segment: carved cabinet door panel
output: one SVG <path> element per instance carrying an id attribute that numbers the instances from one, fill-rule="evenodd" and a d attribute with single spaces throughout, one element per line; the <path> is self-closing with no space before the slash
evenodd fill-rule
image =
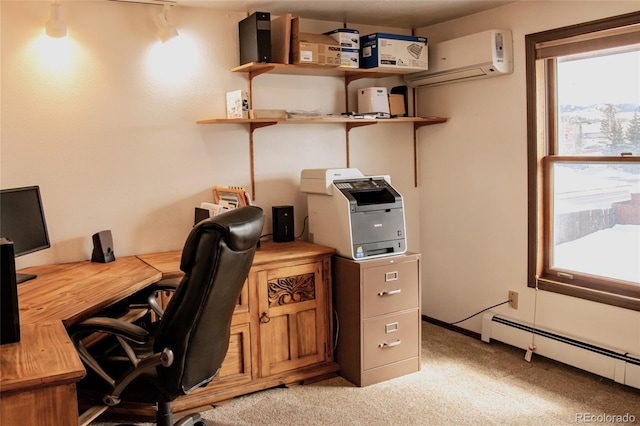
<path id="1" fill-rule="evenodd" d="M 327 294 L 323 278 L 323 263 L 318 262 L 265 270 L 259 273 L 259 315 L 261 362 L 261 376 L 265 377 L 313 364 L 324 362 L 327 358 L 326 338 Z"/>

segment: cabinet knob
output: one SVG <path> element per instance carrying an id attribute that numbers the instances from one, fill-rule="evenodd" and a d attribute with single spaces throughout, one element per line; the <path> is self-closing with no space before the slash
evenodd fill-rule
<path id="1" fill-rule="evenodd" d="M 270 318 L 266 312 L 263 312 L 260 317 L 259 321 L 261 322 L 259 323 L 265 324 L 270 322 Z"/>

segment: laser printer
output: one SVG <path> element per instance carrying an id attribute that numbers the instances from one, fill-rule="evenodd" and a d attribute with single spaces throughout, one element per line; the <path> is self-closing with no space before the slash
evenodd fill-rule
<path id="1" fill-rule="evenodd" d="M 307 194 L 309 221 L 309 236 L 311 242 L 335 248 L 338 255 L 355 260 L 361 260 L 406 253 L 406 238 L 403 197 L 392 187 L 389 176 L 364 176 L 356 167 L 343 169 L 306 169 L 301 172 L 301 191 Z"/>

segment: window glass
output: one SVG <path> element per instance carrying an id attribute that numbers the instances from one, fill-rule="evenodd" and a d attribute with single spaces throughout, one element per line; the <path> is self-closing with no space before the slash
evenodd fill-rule
<path id="1" fill-rule="evenodd" d="M 614 50 L 591 52 L 588 56 L 578 55 L 561 57 L 557 59 L 558 145 L 558 155 L 619 155 L 626 152 L 640 155 L 640 49 L 634 51 L 618 53 Z"/>
<path id="2" fill-rule="evenodd" d="M 550 267 L 564 271 L 565 279 L 576 272 L 640 284 L 640 165 L 636 163 L 576 162 L 553 161 L 550 175 L 552 192 L 551 197 L 553 216 Z M 640 51 L 630 51 L 607 50 L 557 58 L 556 72 L 557 86 L 557 156 L 601 156 L 640 155 Z"/>
<path id="3" fill-rule="evenodd" d="M 553 188 L 552 192 L 553 220 L 551 267 L 563 271 L 570 276 L 576 272 L 640 284 L 640 164 L 579 163 L 553 162 L 552 170 Z"/>

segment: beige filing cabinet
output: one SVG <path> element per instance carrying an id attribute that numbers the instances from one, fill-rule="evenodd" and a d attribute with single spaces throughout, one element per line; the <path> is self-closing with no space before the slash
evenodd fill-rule
<path id="1" fill-rule="evenodd" d="M 420 370 L 421 323 L 420 254 L 409 253 L 402 255 L 356 261 L 336 256 L 332 259 L 334 307 L 337 315 L 337 345 L 335 349 L 336 360 L 340 367 L 340 375 L 358 386 L 366 386 Z"/>

